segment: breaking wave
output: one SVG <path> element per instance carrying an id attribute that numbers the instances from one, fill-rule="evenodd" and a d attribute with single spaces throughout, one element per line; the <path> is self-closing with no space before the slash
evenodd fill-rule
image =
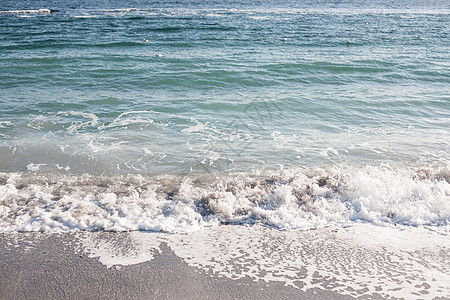
<path id="1" fill-rule="evenodd" d="M 82 231 L 136 231 L 192 232 L 207 226 L 214 226 L 224 224 L 259 224 L 285 230 L 302 230 L 333 226 L 345 226 L 353 222 L 367 222 L 377 224 L 398 224 L 414 226 L 426 225 L 433 226 L 449 225 L 450 221 L 450 167 L 402 168 L 385 165 L 378 166 L 319 168 L 295 168 L 272 171 L 254 171 L 250 173 L 230 173 L 217 176 L 205 175 L 177 176 L 173 175 L 153 176 L 132 175 L 114 176 L 72 175 L 28 173 L 0 173 L 0 227 L 2 232 L 31 231 L 53 232 Z"/>

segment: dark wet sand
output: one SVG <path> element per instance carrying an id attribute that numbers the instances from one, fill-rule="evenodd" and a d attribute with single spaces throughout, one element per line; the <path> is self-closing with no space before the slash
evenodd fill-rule
<path id="1" fill-rule="evenodd" d="M 47 235 L 36 233 L 16 234 L 0 234 L 0 299 L 7 299 L 351 299 L 351 297 L 339 295 L 334 292 L 316 289 L 305 292 L 276 282 L 267 283 L 262 281 L 256 282 L 250 279 L 234 280 L 222 277 L 214 277 L 201 270 L 189 266 L 165 245 L 161 245 L 161 253 L 156 253 L 153 260 L 135 265 L 107 268 L 94 258 L 90 258 L 77 250 L 77 240 L 73 234 L 61 234 Z"/>

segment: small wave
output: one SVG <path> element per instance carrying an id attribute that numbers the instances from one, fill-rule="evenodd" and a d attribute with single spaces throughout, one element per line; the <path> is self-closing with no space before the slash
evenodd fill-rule
<path id="1" fill-rule="evenodd" d="M 68 111 L 70 112 L 61 112 L 56 115 L 56 116 L 77 117 L 81 117 L 85 119 L 86 119 L 90 120 L 85 122 L 79 121 L 78 121 L 74 124 L 70 125 L 67 129 L 68 132 L 72 132 L 72 133 L 77 131 L 80 129 L 87 127 L 93 127 L 98 126 L 99 122 L 98 118 L 95 114 L 91 113 L 87 113 L 72 111 Z"/>
<path id="2" fill-rule="evenodd" d="M 48 9 L 36 9 L 34 10 L 10 10 L 0 11 L 0 14 L 37 14 L 48 14 L 52 12 L 52 10 Z"/>
<path id="3" fill-rule="evenodd" d="M 104 9 L 96 10 L 94 11 L 107 12 L 124 12 L 141 11 L 149 11 L 152 9 L 148 9 L 132 8 L 119 8 L 117 9 Z"/>
<path id="4" fill-rule="evenodd" d="M 109 124 L 104 124 L 99 127 L 100 130 L 111 128 L 131 126 L 142 125 L 146 125 L 161 126 L 165 127 L 167 124 L 157 120 L 156 121 L 154 116 L 162 113 L 154 111 L 129 111 L 122 113 L 118 116 Z"/>

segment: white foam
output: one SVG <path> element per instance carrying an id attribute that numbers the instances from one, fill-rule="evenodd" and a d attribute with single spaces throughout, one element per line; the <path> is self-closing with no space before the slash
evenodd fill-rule
<path id="1" fill-rule="evenodd" d="M 34 172 L 39 171 L 40 167 L 46 165 L 44 164 L 37 164 L 31 163 L 27 165 L 27 169 L 28 171 L 32 171 Z"/>
<path id="2" fill-rule="evenodd" d="M 221 276 L 235 280 L 250 278 L 256 281 L 278 282 L 306 291 L 313 289 L 323 289 L 354 297 L 371 297 L 375 294 L 388 298 L 393 297 L 413 299 L 447 297 L 450 292 L 450 267 L 448 263 L 450 246 L 450 230 L 448 226 L 432 230 L 421 227 L 388 226 L 383 227 L 366 224 L 355 224 L 350 227 L 339 229 L 327 229 L 297 232 L 293 231 L 280 231 L 258 226 L 225 226 L 205 228 L 201 231 L 187 234 L 160 234 L 134 233 L 130 234 L 131 244 L 138 247 L 122 246 L 105 239 L 81 238 L 82 248 L 93 257 L 99 257 L 99 261 L 108 267 L 115 265 L 126 265 L 143 262 L 144 258 L 153 259 L 152 254 L 158 251 L 161 243 L 166 243 L 171 250 L 188 264 L 212 276 Z M 139 253 L 128 251 L 137 248 Z M 126 254 L 117 255 L 118 251 Z"/>
<path id="3" fill-rule="evenodd" d="M 119 236 L 117 240 L 103 240 L 100 238 L 95 238 L 96 236 L 91 234 L 79 236 L 83 246 L 82 250 L 88 253 L 88 257 L 93 258 L 98 258 L 99 262 L 106 266 L 108 268 L 115 266 L 125 266 L 137 264 L 153 260 L 155 252 L 160 252 L 159 248 L 160 242 L 156 235 L 147 235 L 143 240 L 135 231 L 124 236 Z M 128 248 L 123 246 L 125 238 L 132 238 L 131 244 Z"/>
<path id="4" fill-rule="evenodd" d="M 59 170 L 63 170 L 67 171 L 70 170 L 70 166 L 60 166 L 59 164 L 55 164 L 56 168 Z"/>
<path id="5" fill-rule="evenodd" d="M 420 169 L 398 168 L 385 166 L 346 167 L 327 169 L 284 169 L 273 172 L 265 171 L 258 174 L 240 173 L 219 176 L 165 177 L 146 177 L 138 175 L 104 177 L 100 176 L 59 176 L 32 174 L 0 174 L 5 180 L 0 186 L 0 207 L 9 212 L 0 216 L 0 231 L 47 231 L 98 230 L 117 231 L 140 230 L 175 232 L 189 232 L 221 223 L 251 224 L 258 223 L 286 230 L 301 230 L 331 226 L 344 226 L 358 222 L 367 222 L 375 224 L 397 224 L 413 226 L 440 226 L 450 224 L 450 172 L 446 169 Z M 211 150 L 209 160 L 203 163 L 209 165 L 218 162 L 221 158 Z M 28 164 L 28 171 L 39 172 L 42 164 Z M 129 170 L 135 166 L 125 165 Z"/>
<path id="6" fill-rule="evenodd" d="M 85 15 L 73 15 L 74 18 L 93 18 L 100 17 L 100 15 L 91 15 L 87 14 Z"/>
<path id="7" fill-rule="evenodd" d="M 185 128 L 180 131 L 183 133 L 201 132 L 206 128 L 206 126 L 194 118 L 191 118 L 191 121 L 196 123 L 196 125 Z"/>

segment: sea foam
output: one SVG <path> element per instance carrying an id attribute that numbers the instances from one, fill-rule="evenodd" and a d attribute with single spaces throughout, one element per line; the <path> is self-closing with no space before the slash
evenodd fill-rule
<path id="1" fill-rule="evenodd" d="M 135 231 L 192 232 L 204 227 L 222 224 L 260 224 L 284 230 L 302 230 L 366 222 L 376 224 L 398 224 L 410 226 L 439 226 L 448 225 L 450 221 L 450 173 L 448 168 L 402 168 L 385 165 L 377 166 L 303 169 L 295 168 L 272 171 L 255 171 L 251 173 L 233 173 L 217 175 L 163 176 L 124 175 L 120 176 L 70 175 L 43 174 L 35 171 L 31 173 L 3 173 L 0 177 L 0 227 L 2 232 L 27 231 L 62 232 L 77 230 L 86 231 Z"/>
<path id="2" fill-rule="evenodd" d="M 205 228 L 201 231 L 184 234 L 156 234 L 141 232 L 133 232 L 118 236 L 105 233 L 80 233 L 75 235 L 80 241 L 79 252 L 97 260 L 108 268 L 113 267 L 119 270 L 128 266 L 159 259 L 154 256 L 170 249 L 177 257 L 200 272 L 237 281 L 250 279 L 257 282 L 263 282 L 267 285 L 276 282 L 304 291 L 315 289 L 332 291 L 340 295 L 346 295 L 357 298 L 371 298 L 376 297 L 417 299 L 441 297 L 446 298 L 450 293 L 449 280 L 448 250 L 450 246 L 448 228 L 423 228 L 399 226 L 375 226 L 368 224 L 354 224 L 345 228 L 336 228 L 307 231 L 280 231 L 261 226 L 221 226 Z"/>

